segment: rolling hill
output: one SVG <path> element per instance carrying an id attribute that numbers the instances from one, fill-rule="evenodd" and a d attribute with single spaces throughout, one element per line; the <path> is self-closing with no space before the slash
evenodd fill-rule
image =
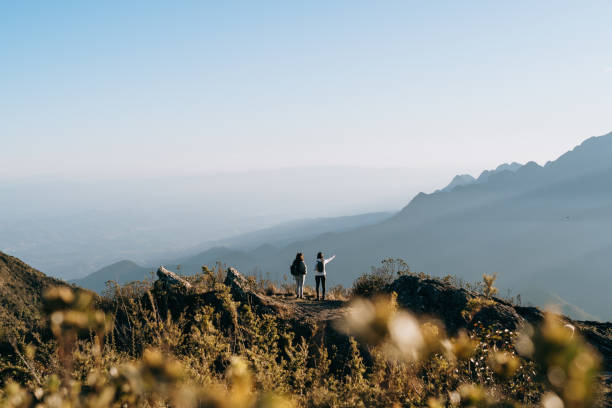
<path id="1" fill-rule="evenodd" d="M 123 260 L 107 266 L 85 277 L 85 278 L 72 281 L 76 284 L 83 287 L 101 292 L 105 289 L 107 281 L 115 281 L 119 283 L 124 283 L 132 281 L 137 281 L 146 279 L 154 269 L 140 266 L 133 262 L 128 260 Z"/>

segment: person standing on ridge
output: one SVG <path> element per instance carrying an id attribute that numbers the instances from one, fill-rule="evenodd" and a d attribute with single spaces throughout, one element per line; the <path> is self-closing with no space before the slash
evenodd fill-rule
<path id="1" fill-rule="evenodd" d="M 303 299 L 303 288 L 307 271 L 307 267 L 305 263 L 303 253 L 297 253 L 296 257 L 292 264 L 290 269 L 291 275 L 295 278 L 296 284 L 296 294 L 297 298 Z"/>
<path id="2" fill-rule="evenodd" d="M 322 300 L 325 300 L 325 292 L 326 270 L 326 264 L 332 261 L 336 256 L 336 254 L 327 259 L 325 259 L 322 252 L 318 252 L 317 257 L 314 268 L 315 272 L 316 292 L 316 300 L 318 301 L 320 300 L 319 293 L 319 285 L 322 289 Z"/>

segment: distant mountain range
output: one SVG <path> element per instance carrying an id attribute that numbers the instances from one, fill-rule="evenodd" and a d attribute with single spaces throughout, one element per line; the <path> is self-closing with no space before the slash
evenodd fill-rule
<path id="1" fill-rule="evenodd" d="M 191 274 L 201 271 L 202 265 L 213 265 L 218 262 L 236 266 L 241 270 L 253 272 L 257 270 L 259 259 L 268 255 L 273 256 L 282 247 L 294 242 L 312 239 L 324 233 L 349 231 L 356 228 L 379 223 L 393 216 L 391 212 L 377 212 L 350 216 L 295 220 L 280 224 L 276 226 L 219 240 L 206 243 L 200 246 L 207 249 L 196 254 L 162 261 L 166 265 L 172 268 L 180 265 L 182 273 Z M 107 266 L 83 278 L 74 280 L 74 284 L 100 292 L 105 289 L 107 281 L 115 281 L 122 284 L 132 281 L 142 280 L 150 276 L 158 266 L 143 267 L 130 260 L 123 260 Z"/>
<path id="2" fill-rule="evenodd" d="M 271 236 L 261 240 L 259 248 L 215 248 L 184 260 L 181 264 L 185 273 L 196 272 L 202 264 L 208 264 L 218 260 L 247 272 L 257 270 L 268 272 L 272 278 L 280 279 L 287 274 L 289 264 L 297 251 L 306 253 L 310 265 L 316 252 L 321 250 L 328 254 L 337 253 L 337 258 L 329 267 L 328 278 L 331 284 L 340 283 L 350 285 L 355 278 L 386 258 L 397 257 L 405 259 L 414 271 L 421 271 L 438 276 L 453 274 L 468 281 L 478 281 L 483 273 L 499 272 L 498 286 L 520 292 L 527 301 L 537 304 L 556 303 L 574 317 L 612 319 L 612 309 L 608 298 L 612 282 L 612 133 L 591 138 L 560 157 L 541 166 L 534 162 L 505 164 L 491 171 L 485 171 L 477 178 L 465 175 L 456 177 L 448 186 L 431 194 L 420 193 L 398 213 L 379 222 L 343 231 L 332 231 L 285 244 L 263 245 L 272 240 Z"/>

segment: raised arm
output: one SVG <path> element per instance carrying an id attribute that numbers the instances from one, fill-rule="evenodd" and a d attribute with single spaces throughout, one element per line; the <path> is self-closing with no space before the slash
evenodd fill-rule
<path id="1" fill-rule="evenodd" d="M 337 255 L 334 255 L 329 258 L 324 260 L 325 265 L 326 264 L 332 261 L 336 256 Z"/>

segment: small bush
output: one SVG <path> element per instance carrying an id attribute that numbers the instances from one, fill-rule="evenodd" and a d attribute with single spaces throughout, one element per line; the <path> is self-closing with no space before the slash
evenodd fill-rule
<path id="1" fill-rule="evenodd" d="M 466 305 L 464 310 L 461 311 L 462 316 L 466 321 L 470 321 L 482 308 L 494 305 L 495 301 L 488 298 L 475 297 L 469 299 Z"/>
<path id="2" fill-rule="evenodd" d="M 278 291 L 276 287 L 273 283 L 272 284 L 271 282 L 266 285 L 264 293 L 268 296 L 275 296 Z"/>
<path id="3" fill-rule="evenodd" d="M 389 276 L 373 273 L 368 273 L 357 278 L 351 290 L 351 295 L 357 297 L 364 297 L 368 298 L 380 293 L 382 293 L 386 285 L 392 283 L 393 279 Z"/>
<path id="4" fill-rule="evenodd" d="M 341 285 L 337 284 L 330 289 L 329 288 L 326 295 L 329 300 L 338 300 L 342 301 L 346 300 L 349 296 L 349 291 Z"/>
<path id="5" fill-rule="evenodd" d="M 498 288 L 494 287 L 494 283 L 497 278 L 497 274 L 496 273 L 491 275 L 487 274 L 483 274 L 482 291 L 483 294 L 488 298 L 490 298 L 494 296 L 498 293 Z"/>
<path id="6" fill-rule="evenodd" d="M 370 297 L 382 293 L 386 285 L 390 284 L 399 276 L 410 274 L 410 268 L 404 260 L 400 259 L 389 258 L 382 261 L 380 267 L 372 267 L 371 273 L 367 273 L 357 278 L 351 290 L 351 295 L 353 296 Z"/>

